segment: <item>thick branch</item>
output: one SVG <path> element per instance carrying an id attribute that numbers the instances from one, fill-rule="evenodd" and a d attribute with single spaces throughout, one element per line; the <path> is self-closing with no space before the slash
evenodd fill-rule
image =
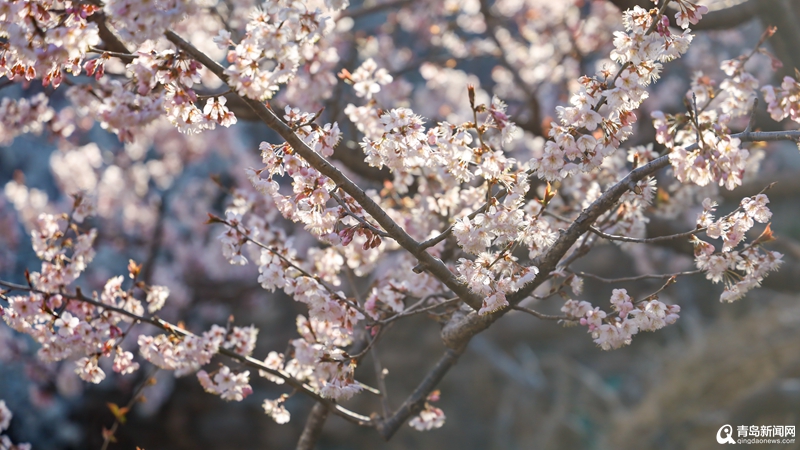
<path id="1" fill-rule="evenodd" d="M 135 59 L 131 56 L 125 56 L 131 54 L 131 52 L 121 40 L 111 31 L 106 22 L 106 16 L 102 11 L 98 11 L 88 17 L 88 21 L 93 22 L 98 25 L 98 32 L 99 36 L 104 42 L 106 49 L 114 52 L 120 55 L 119 57 L 124 63 L 129 63 Z"/>
<path id="2" fill-rule="evenodd" d="M 329 409 L 320 403 L 315 403 L 308 417 L 304 428 L 297 445 L 296 450 L 313 450 L 315 445 L 322 433 L 322 429 L 329 414 Z"/>
<path id="3" fill-rule="evenodd" d="M 428 395 L 438 384 L 449 370 L 457 361 L 460 355 L 463 353 L 464 347 L 457 349 L 448 348 L 434 367 L 426 376 L 415 390 L 395 412 L 392 416 L 382 421 L 376 422 L 376 427 L 381 436 L 386 440 L 390 439 L 409 417 L 420 412 L 423 408 Z"/>

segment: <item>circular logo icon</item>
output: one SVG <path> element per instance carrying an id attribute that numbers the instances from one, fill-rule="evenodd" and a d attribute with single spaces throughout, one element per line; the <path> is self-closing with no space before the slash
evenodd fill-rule
<path id="1" fill-rule="evenodd" d="M 736 443 L 732 436 L 733 430 L 731 425 L 726 424 L 721 427 L 718 431 L 716 435 L 717 442 L 720 444 L 736 444 Z M 723 432 L 726 435 L 723 438 Z"/>

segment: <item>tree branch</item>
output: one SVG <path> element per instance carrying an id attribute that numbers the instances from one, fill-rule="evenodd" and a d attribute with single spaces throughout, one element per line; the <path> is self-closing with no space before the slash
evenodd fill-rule
<path id="1" fill-rule="evenodd" d="M 299 450 L 313 450 L 317 441 L 321 435 L 322 429 L 329 414 L 330 410 L 320 403 L 316 402 L 309 414 L 304 428 L 298 442 L 296 449 Z"/>
<path id="2" fill-rule="evenodd" d="M 452 366 L 454 366 L 463 351 L 465 347 L 455 349 L 449 347 L 434 367 L 425 377 L 419 385 L 414 391 L 394 413 L 391 417 L 376 422 L 375 426 L 379 433 L 385 440 L 389 440 L 393 435 L 409 417 L 421 411 L 427 398 L 431 391 L 435 388 Z"/>

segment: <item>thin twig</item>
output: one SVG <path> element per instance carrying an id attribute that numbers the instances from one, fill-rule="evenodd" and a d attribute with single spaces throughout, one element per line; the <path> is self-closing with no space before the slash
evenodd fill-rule
<path id="1" fill-rule="evenodd" d="M 119 58 L 125 60 L 125 62 L 129 62 L 134 59 L 140 55 L 112 51 L 108 50 L 101 49 L 93 47 L 90 47 L 89 50 L 90 53 L 95 53 L 103 55 L 106 55 Z"/>
<path id="2" fill-rule="evenodd" d="M 579 320 L 563 315 L 547 315 L 534 310 L 529 308 L 518 305 L 514 305 L 509 308 L 511 309 L 524 312 L 543 320 L 549 320 L 558 321 L 562 320 L 567 321 L 574 321 Z"/>
<path id="3" fill-rule="evenodd" d="M 380 320 L 379 323 L 384 324 L 388 324 L 398 319 L 431 311 L 439 307 L 454 303 L 461 299 L 458 297 L 454 297 L 436 304 L 426 307 L 413 310 L 410 309 L 403 312 L 395 315 L 383 320 Z"/>
<path id="4" fill-rule="evenodd" d="M 755 117 L 757 109 L 758 104 L 759 102 L 758 97 L 754 97 L 753 103 L 749 120 L 744 132 L 747 133 L 751 132 L 755 125 Z"/>
<path id="5" fill-rule="evenodd" d="M 370 350 L 378 388 L 381 393 L 381 399 L 382 417 L 386 418 L 389 414 L 389 401 L 387 388 L 386 386 L 384 370 L 378 357 L 377 348 L 375 346 Z"/>
<path id="6" fill-rule="evenodd" d="M 705 227 L 695 229 L 687 232 L 664 236 L 660 236 L 651 238 L 634 238 L 625 236 L 608 234 L 600 230 L 593 226 L 588 229 L 593 233 L 607 240 L 627 242 L 638 243 L 655 243 L 692 236 L 698 233 L 705 231 Z"/>
<path id="7" fill-rule="evenodd" d="M 691 275 L 702 273 L 702 270 L 698 270 L 686 271 L 667 274 L 648 274 L 630 277 L 610 278 L 602 277 L 594 274 L 583 272 L 572 272 L 576 275 L 586 278 L 592 279 L 604 283 L 612 283 L 629 282 L 650 279 L 665 279 L 673 277 Z"/>
<path id="8" fill-rule="evenodd" d="M 676 282 L 676 276 L 668 278 L 666 282 L 659 289 L 647 296 L 639 300 L 633 302 L 634 304 L 638 304 L 650 300 L 654 300 L 658 298 L 658 294 L 665 290 L 668 286 Z"/>
<path id="9" fill-rule="evenodd" d="M 348 18 L 356 19 L 364 16 L 382 12 L 389 9 L 399 8 L 413 4 L 413 0 L 391 0 L 386 2 L 360 8 L 360 9 L 345 10 L 341 11 L 339 18 L 350 17 Z"/>
<path id="10" fill-rule="evenodd" d="M 136 389 L 127 405 L 123 408 L 127 411 L 130 410 L 139 399 L 141 393 L 145 387 L 151 384 L 150 381 L 154 375 L 158 372 L 159 368 L 154 366 L 153 369 L 145 378 Z M 101 447 L 101 450 L 106 450 L 112 441 L 117 430 L 121 423 L 119 415 L 115 413 L 115 420 L 110 430 L 104 433 L 104 441 Z M 124 416 L 124 412 L 120 414 Z"/>

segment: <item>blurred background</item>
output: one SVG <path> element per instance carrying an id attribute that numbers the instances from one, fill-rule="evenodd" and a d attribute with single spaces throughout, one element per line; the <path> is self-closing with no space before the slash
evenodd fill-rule
<path id="1" fill-rule="evenodd" d="M 440 386 L 447 423 L 440 429 L 421 433 L 406 426 L 387 444 L 373 431 L 330 417 L 317 448 L 600 449 L 716 449 L 715 435 L 721 425 L 800 425 L 800 151 L 792 142 L 752 146 L 762 168 L 733 192 L 710 189 L 704 194 L 719 199 L 721 213 L 735 210 L 740 199 L 779 181 L 769 193 L 776 241 L 769 246 L 784 253 L 785 265 L 742 301 L 720 305 L 720 288 L 698 275 L 682 278 L 662 295 L 662 301 L 682 305 L 681 317 L 675 326 L 637 336 L 632 345 L 609 353 L 598 349 L 583 328 L 542 321 L 521 313 L 511 313 L 476 338 Z M 0 279 L 21 282 L 25 269 L 39 269 L 27 235 L 31 222 L 42 211 L 65 211 L 70 199 L 62 193 L 78 187 L 98 192 L 98 255 L 83 282 L 88 290 L 101 288 L 107 278 L 124 273 L 129 257 L 143 263 L 148 281 L 170 287 L 171 295 L 163 317 L 200 331 L 233 315 L 261 328 L 256 357 L 283 350 L 296 335 L 294 317 L 305 312 L 299 303 L 259 288 L 255 268 L 228 266 L 215 239 L 221 230 L 204 224 L 208 212 L 222 215 L 232 189 L 247 189 L 243 168 L 258 165 L 258 142 L 280 140 L 237 110 L 241 122 L 231 129 L 184 136 L 167 123 L 153 124 L 138 142 L 124 144 L 72 107 L 63 92 L 16 84 L 0 91 L 5 98 L 31 97 L 45 91 L 63 122 L 77 124 L 69 136 L 53 136 L 52 130 L 0 138 Z M 565 103 L 576 79 L 607 62 L 612 32 L 621 28 L 620 8 L 653 5 L 649 0 L 487 1 L 396 0 L 382 3 L 355 1 L 338 21 L 336 31 L 323 45 L 337 50 L 338 58 L 319 58 L 320 73 L 353 70 L 371 56 L 396 79 L 378 95 L 382 104 L 405 105 L 432 121 L 464 122 L 467 83 L 476 84 L 484 102 L 494 93 L 508 102 L 512 118 L 524 132 L 515 150 L 520 159 L 540 145 L 556 105 Z M 293 421 L 279 426 L 263 413 L 261 401 L 287 391 L 254 376 L 254 395 L 237 404 L 203 393 L 194 376 L 176 379 L 171 373 L 156 372 L 157 384 L 144 389 L 146 401 L 135 406 L 112 449 L 294 449 L 312 402 L 298 394 L 286 403 Z M 0 325 L 0 396 L 16 415 L 8 434 L 17 442 L 31 442 L 36 450 L 101 448 L 101 431 L 115 421 L 106 403 L 125 404 L 152 368 L 148 365 L 131 377 L 111 376 L 97 387 L 79 381 L 69 361 L 53 364 L 37 362 L 32 341 Z M 777 85 L 800 66 L 800 3 L 788 0 L 708 1 L 711 12 L 696 28 L 697 36 L 686 57 L 669 64 L 643 107 L 631 146 L 654 142 L 650 111 L 685 112 L 683 97 L 696 70 L 721 81 L 720 62 L 751 52 L 768 25 L 779 27 L 765 47 L 785 64 L 773 68 L 768 57 L 757 54 L 746 67 L 761 83 Z M 390 405 L 397 408 L 444 351 L 437 322 L 417 315 L 389 331 L 376 350 L 386 370 Z M 314 74 L 310 72 L 284 90 L 275 102 L 314 111 L 325 105 L 324 122 L 338 120 L 346 136 L 334 155 L 338 167 L 362 177 L 365 185 L 380 188 L 388 174 L 365 167 L 357 142 L 362 138 L 341 111 L 356 99 L 350 86 L 329 81 L 331 90 L 303 96 Z M 602 245 L 574 267 L 607 278 L 693 269 L 691 244 L 676 241 L 660 247 Z M 586 278 L 583 299 L 605 306 L 613 288 L 626 288 L 633 296 L 650 294 L 661 281 L 607 284 Z M 653 237 L 692 229 L 699 208 L 651 218 L 647 233 Z M 379 397 L 364 393 L 346 404 L 356 411 L 380 411 Z M 763 104 L 756 112 L 756 128 L 777 131 L 793 124 L 772 122 Z M 376 383 L 369 356 L 356 376 L 369 386 Z M 207 25 L 202 21 L 180 24 L 176 30 L 191 37 Z M 557 297 L 535 305 L 543 313 L 557 313 L 562 303 Z M 355 283 L 363 293 L 370 285 L 369 276 Z M 800 448 L 799 444 L 759 448 Z"/>

